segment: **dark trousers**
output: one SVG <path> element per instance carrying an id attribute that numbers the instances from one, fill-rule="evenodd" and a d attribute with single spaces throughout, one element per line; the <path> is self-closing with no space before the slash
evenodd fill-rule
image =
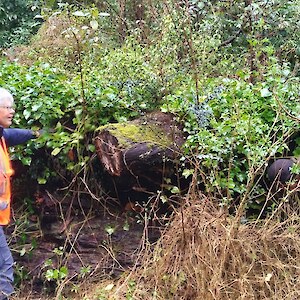
<path id="1" fill-rule="evenodd" d="M 4 232 L 2 226 L 0 226 L 0 300 L 6 299 L 6 297 L 12 294 L 14 290 L 13 287 L 13 260 L 10 249 L 9 249 Z"/>

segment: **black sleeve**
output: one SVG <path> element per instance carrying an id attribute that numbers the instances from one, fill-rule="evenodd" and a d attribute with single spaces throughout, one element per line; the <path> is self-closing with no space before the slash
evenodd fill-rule
<path id="1" fill-rule="evenodd" d="M 32 130 L 27 129 L 9 128 L 4 128 L 3 131 L 3 137 L 4 137 L 7 144 L 7 146 L 13 146 L 21 144 L 27 142 L 28 140 L 36 138 Z"/>

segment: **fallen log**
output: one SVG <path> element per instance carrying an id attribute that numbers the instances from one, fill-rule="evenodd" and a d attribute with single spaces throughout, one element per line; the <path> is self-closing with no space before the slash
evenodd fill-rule
<path id="1" fill-rule="evenodd" d="M 269 185 L 274 195 L 283 197 L 283 193 L 287 191 L 295 191 L 293 192 L 299 191 L 299 182 L 300 178 L 299 174 L 293 173 L 291 168 L 298 166 L 299 168 L 300 163 L 299 158 L 295 157 L 288 158 L 281 158 L 275 159 L 273 163 L 267 168 L 267 176 Z"/>
<path id="2" fill-rule="evenodd" d="M 174 115 L 169 113 L 155 112 L 138 119 L 126 123 L 110 124 L 100 127 L 98 135 L 94 139 L 97 155 L 104 169 L 110 176 L 113 182 L 117 196 L 122 203 L 134 200 L 140 201 L 148 197 L 152 193 L 174 183 L 178 184 L 178 172 L 175 170 L 179 159 L 182 155 L 181 148 L 184 142 L 184 137 L 181 126 L 175 120 Z M 131 199 L 137 197 L 140 199 Z"/>

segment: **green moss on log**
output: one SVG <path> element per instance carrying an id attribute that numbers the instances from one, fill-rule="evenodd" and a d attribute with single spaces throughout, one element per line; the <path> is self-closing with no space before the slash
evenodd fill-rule
<path id="1" fill-rule="evenodd" d="M 100 132 L 104 130 L 109 131 L 111 135 L 115 136 L 118 140 L 120 146 L 126 148 L 135 143 L 141 143 L 145 142 L 151 145 L 156 145 L 164 147 L 169 147 L 172 145 L 173 141 L 170 136 L 163 131 L 160 127 L 148 124 L 142 125 L 138 124 L 126 123 L 118 123 L 116 124 L 110 124 L 97 128 Z"/>

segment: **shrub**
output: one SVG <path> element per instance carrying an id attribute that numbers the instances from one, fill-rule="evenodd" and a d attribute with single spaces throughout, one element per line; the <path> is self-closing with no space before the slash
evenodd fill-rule
<path id="1" fill-rule="evenodd" d="M 31 1 L 23 0 L 10 1 L 0 0 L 0 24 L 1 28 L 0 33 L 0 48 L 7 48 L 17 44 L 25 44 L 29 41 L 31 36 L 35 33 L 39 27 L 41 23 L 40 19 L 34 17 L 39 14 L 39 7 L 40 1 L 36 0 L 29 0 Z"/>

